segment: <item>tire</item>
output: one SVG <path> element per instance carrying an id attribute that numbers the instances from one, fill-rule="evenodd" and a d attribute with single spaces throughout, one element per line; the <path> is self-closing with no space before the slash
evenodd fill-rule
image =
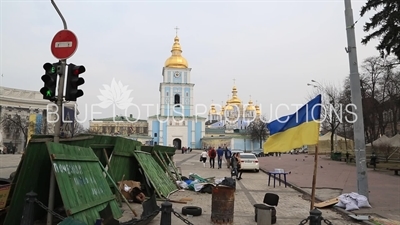
<path id="1" fill-rule="evenodd" d="M 185 206 L 183 207 L 182 208 L 182 214 L 186 216 L 186 215 L 199 216 L 202 214 L 202 208 L 195 206 Z"/>
<path id="2" fill-rule="evenodd" d="M 260 171 L 257 169 L 254 171 L 258 173 Z"/>

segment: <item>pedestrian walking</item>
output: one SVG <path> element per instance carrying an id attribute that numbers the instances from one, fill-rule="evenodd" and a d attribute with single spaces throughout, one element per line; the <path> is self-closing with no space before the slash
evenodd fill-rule
<path id="1" fill-rule="evenodd" d="M 219 147 L 218 147 L 217 151 L 218 169 L 221 169 L 222 167 L 222 162 L 224 154 L 224 151 L 221 146 Z"/>
<path id="2" fill-rule="evenodd" d="M 228 170 L 229 169 L 231 165 L 232 152 L 226 147 L 225 146 L 224 154 L 225 152 L 225 157 Z"/>
<path id="3" fill-rule="evenodd" d="M 243 179 L 241 177 L 243 172 L 241 168 L 241 162 L 240 153 L 236 153 L 235 158 L 235 159 L 237 162 L 237 179 L 239 180 Z"/>
<path id="4" fill-rule="evenodd" d="M 208 155 L 207 151 L 205 150 L 201 153 L 200 157 L 200 161 L 203 162 L 203 167 L 207 166 L 206 165 L 206 162 Z"/>
<path id="5" fill-rule="evenodd" d="M 370 161 L 370 165 L 373 166 L 373 169 L 376 170 L 377 158 L 376 154 L 374 153 L 376 152 L 372 152 L 371 158 Z"/>
<path id="6" fill-rule="evenodd" d="M 216 150 L 214 148 L 210 148 L 208 152 L 209 159 L 210 163 L 210 168 L 215 168 L 215 162 L 216 154 Z"/>

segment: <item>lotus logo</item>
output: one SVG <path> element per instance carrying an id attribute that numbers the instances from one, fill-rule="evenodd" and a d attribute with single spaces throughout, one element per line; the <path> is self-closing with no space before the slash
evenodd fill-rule
<path id="1" fill-rule="evenodd" d="M 102 94 L 97 96 L 100 101 L 102 101 L 97 105 L 100 107 L 104 109 L 109 107 L 109 106 L 113 105 L 122 110 L 126 110 L 130 105 L 131 107 L 133 98 L 130 97 L 132 90 L 128 90 L 128 85 L 124 86 L 120 81 L 117 83 L 114 78 L 113 79 L 110 86 L 108 85 L 103 85 L 104 89 L 100 89 L 100 93 Z"/>

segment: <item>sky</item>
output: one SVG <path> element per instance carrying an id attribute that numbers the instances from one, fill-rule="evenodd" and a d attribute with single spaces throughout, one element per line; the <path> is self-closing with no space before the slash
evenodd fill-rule
<path id="1" fill-rule="evenodd" d="M 195 84 L 194 103 L 210 106 L 212 103 L 221 104 L 227 100 L 235 81 L 240 99 L 245 103 L 251 99 L 261 105 L 263 115 L 271 119 L 293 113 L 296 109 L 294 105 L 306 103 L 313 90 L 308 84 L 312 79 L 324 84 L 333 84 L 340 88 L 349 72 L 348 55 L 345 51 L 347 41 L 343 0 L 317 1 L 189 1 L 130 1 L 56 1 L 67 22 L 68 29 L 74 32 L 78 39 L 78 47 L 75 53 L 67 62 L 85 66 L 86 71 L 82 76 L 86 81 L 81 87 L 85 95 L 78 99 L 80 115 L 84 119 L 109 117 L 123 112 L 117 108 L 115 112 L 110 108 L 91 110 L 91 105 L 100 103 L 99 96 L 105 85 L 111 86 L 113 80 L 121 85 L 118 89 L 130 91 L 129 96 L 139 109 L 130 109 L 129 114 L 142 119 L 157 113 L 157 107 L 150 107 L 148 114 L 145 104 L 158 104 L 160 96 L 159 89 L 165 60 L 169 57 L 175 34 L 175 26 L 179 27 L 178 33 L 184 56 L 188 61 L 191 72 L 191 82 Z M 44 73 L 42 66 L 47 62 L 58 62 L 49 49 L 55 33 L 63 29 L 62 22 L 49 1 L 29 1 L 1 0 L 0 60 L 1 86 L 39 91 L 43 84 L 41 77 Z M 357 50 L 359 65 L 364 58 L 379 55 L 375 49 L 376 41 L 363 46 L 360 39 L 365 35 L 362 28 L 371 15 L 359 16 L 360 8 L 367 1 L 351 1 L 356 25 Z M 199 115 L 205 110 L 199 108 Z M 97 115 L 91 116 L 95 110 Z"/>

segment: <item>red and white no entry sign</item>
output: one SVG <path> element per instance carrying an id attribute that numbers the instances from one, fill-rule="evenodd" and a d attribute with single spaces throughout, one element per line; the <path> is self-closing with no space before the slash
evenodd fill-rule
<path id="1" fill-rule="evenodd" d="M 73 32 L 69 30 L 60 30 L 54 37 L 51 44 L 51 51 L 54 57 L 60 60 L 67 59 L 71 57 L 75 52 L 77 48 L 78 42 L 77 38 Z"/>

